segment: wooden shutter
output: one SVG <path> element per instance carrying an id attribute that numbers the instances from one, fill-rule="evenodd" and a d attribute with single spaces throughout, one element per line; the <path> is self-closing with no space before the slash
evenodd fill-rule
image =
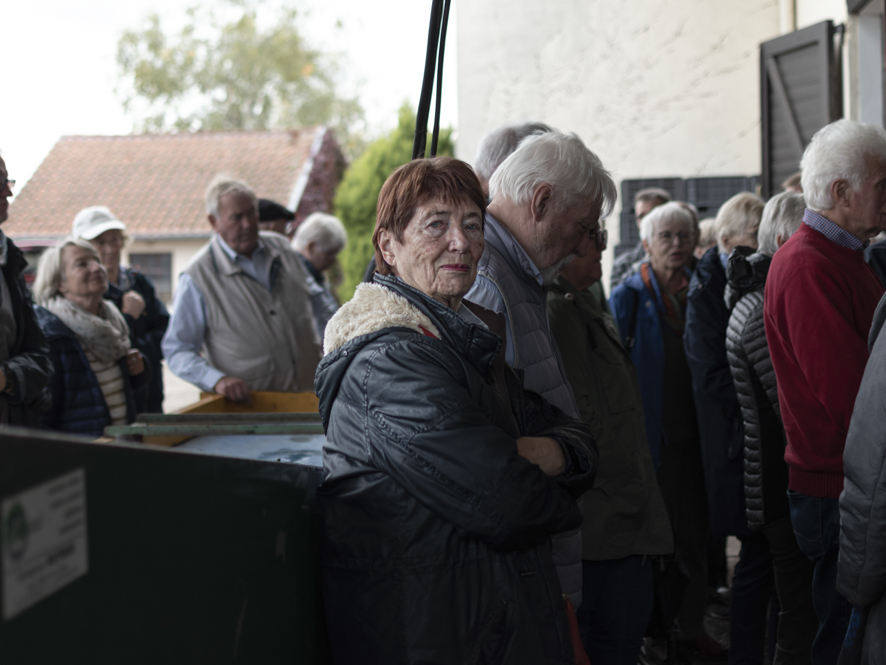
<path id="1" fill-rule="evenodd" d="M 760 44 L 760 62 L 761 76 L 762 196 L 766 199 L 780 191 L 782 181 L 798 170 L 803 151 L 817 130 L 842 116 L 842 75 L 834 45 L 835 29 L 831 21 L 826 21 Z"/>

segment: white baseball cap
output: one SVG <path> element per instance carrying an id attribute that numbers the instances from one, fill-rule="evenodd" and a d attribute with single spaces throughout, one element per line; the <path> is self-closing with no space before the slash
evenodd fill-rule
<path id="1" fill-rule="evenodd" d="M 75 238 L 82 238 L 88 240 L 92 240 L 108 230 L 116 230 L 125 231 L 125 225 L 115 217 L 107 207 L 101 206 L 92 206 L 83 209 L 77 213 L 73 221 L 72 234 Z"/>

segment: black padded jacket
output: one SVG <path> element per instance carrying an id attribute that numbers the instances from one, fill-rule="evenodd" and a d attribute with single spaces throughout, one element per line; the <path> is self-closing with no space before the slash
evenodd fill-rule
<path id="1" fill-rule="evenodd" d="M 772 258 L 740 246 L 731 254 L 727 268 L 728 285 L 725 294 L 726 306 L 731 312 L 727 334 L 727 355 L 741 409 L 744 428 L 744 480 L 746 513 L 750 530 L 758 530 L 765 524 L 788 513 L 788 504 L 786 496 L 788 469 L 784 461 L 785 437 L 780 418 L 776 379 L 767 344 L 763 317 L 764 285 Z"/>
<path id="2" fill-rule="evenodd" d="M 561 590 L 551 553 L 550 536 L 580 526 L 581 516 L 574 497 L 593 485 L 597 456 L 590 430 L 523 388 L 519 376 L 504 363 L 501 338 L 394 278 L 374 275 L 375 283 L 359 285 L 356 295 L 330 320 L 324 339 L 327 353 L 317 369 L 316 384 L 327 441 L 323 450 L 324 480 L 317 494 L 324 518 L 323 571 L 324 600 L 334 663 L 574 663 Z M 563 477 L 551 478 L 517 454 L 516 438 L 523 435 L 552 436 L 562 445 L 570 464 Z M 475 307 L 471 311 L 492 326 L 504 325 L 503 317 Z"/>

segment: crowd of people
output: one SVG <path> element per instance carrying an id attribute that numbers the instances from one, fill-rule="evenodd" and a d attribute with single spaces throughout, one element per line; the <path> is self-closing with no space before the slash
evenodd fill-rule
<path id="1" fill-rule="evenodd" d="M 162 413 L 164 396 L 162 359 L 175 374 L 205 391 L 219 393 L 234 401 L 249 402 L 253 390 L 311 391 L 320 356 L 323 330 L 339 305 L 325 275 L 348 240 L 342 223 L 334 216 L 316 211 L 296 226 L 294 213 L 274 201 L 259 199 L 247 184 L 221 175 L 210 184 L 206 194 L 207 219 L 214 235 L 181 274 L 171 316 L 146 275 L 121 263 L 122 251 L 128 240 L 126 225 L 105 206 L 90 206 L 77 212 L 69 235 L 41 254 L 31 294 L 22 278 L 26 260 L 13 242 L 0 233 L 0 264 L 4 268 L 0 330 L 3 361 L 0 365 L 0 422 L 100 438 L 107 426 L 132 423 L 139 413 Z M 9 179 L 5 163 L 0 157 L 0 177 L 4 181 L 0 223 L 7 219 L 14 180 Z"/>
<path id="2" fill-rule="evenodd" d="M 348 238 L 337 218 L 316 212 L 295 228 L 293 213 L 233 179 L 218 176 L 206 190 L 206 212 L 213 236 L 181 274 L 171 317 L 145 276 L 120 264 L 127 228 L 106 207 L 86 207 L 73 220 L 72 234 L 42 255 L 34 288 L 34 309 L 20 276 L 24 260 L 14 244 L 0 234 L 0 422 L 93 435 L 163 404 L 161 358 L 181 378 L 242 403 L 256 390 L 316 391 L 326 435 L 323 482 L 316 495 L 323 517 L 323 589 L 334 662 L 634 663 L 703 657 L 739 664 L 834 665 L 840 658 L 873 663 L 886 659 L 886 539 L 881 535 L 886 513 L 886 418 L 883 260 L 871 240 L 886 230 L 886 130 L 842 119 L 814 134 L 796 176 L 767 202 L 749 191 L 734 195 L 708 220 L 664 189 L 641 190 L 633 202 L 641 242 L 615 258 L 607 300 L 601 283 L 608 233 L 603 222 L 616 205 L 617 188 L 606 166 L 578 137 L 536 122 L 500 127 L 481 141 L 475 169 L 450 157 L 414 160 L 391 173 L 378 196 L 373 265 L 352 299 L 339 308 L 327 275 Z M 727 535 L 741 542 L 729 593 L 729 648 L 709 634 L 704 622 L 712 570 Z M 13 183 L 0 159 L 0 222 L 5 221 Z"/>

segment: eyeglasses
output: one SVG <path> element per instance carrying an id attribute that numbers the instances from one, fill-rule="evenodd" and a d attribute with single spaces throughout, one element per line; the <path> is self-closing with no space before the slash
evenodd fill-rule
<path id="1" fill-rule="evenodd" d="M 602 251 L 606 249 L 608 240 L 608 230 L 604 229 L 597 229 L 599 230 L 589 232 L 589 236 L 595 243 L 596 248 L 598 251 Z"/>
<path id="2" fill-rule="evenodd" d="M 668 231 L 664 231 L 655 234 L 656 239 L 665 244 L 671 244 L 674 239 L 676 238 L 680 244 L 687 242 L 693 237 L 691 233 L 683 232 L 673 233 Z"/>
<path id="3" fill-rule="evenodd" d="M 6 178 L 5 181 L 6 186 L 8 186 L 10 190 L 12 190 L 16 183 L 16 179 L 12 179 Z"/>

